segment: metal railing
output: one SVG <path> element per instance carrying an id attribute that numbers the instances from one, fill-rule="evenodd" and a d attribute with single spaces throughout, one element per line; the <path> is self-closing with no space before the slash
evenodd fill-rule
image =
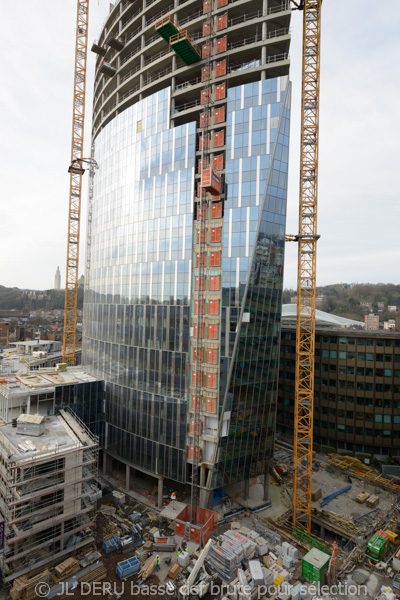
<path id="1" fill-rule="evenodd" d="M 135 74 L 141 70 L 141 65 L 139 64 L 128 72 L 122 77 L 121 78 L 120 82 L 121 84 Z"/>
<path id="2" fill-rule="evenodd" d="M 158 53 L 154 55 L 150 55 L 147 57 L 145 57 L 144 64 L 146 66 L 158 60 L 164 56 L 171 54 L 169 46 L 166 50 L 161 51 Z"/>
<path id="3" fill-rule="evenodd" d="M 258 59 L 240 64 L 241 65 L 230 65 L 229 72 L 231 73 L 257 67 L 264 66 L 264 64 L 269 64 L 283 61 L 289 58 L 289 53 L 282 53 L 275 55 L 267 57 L 265 63 L 263 63 Z"/>
<path id="4" fill-rule="evenodd" d="M 175 86 L 175 91 L 177 91 L 182 90 L 197 84 L 202 81 L 200 77 L 198 77 L 192 80 L 186 81 L 182 83 Z"/>
<path id="5" fill-rule="evenodd" d="M 158 72 L 153 75 L 148 75 L 146 79 L 142 82 L 144 86 L 155 81 L 156 81 L 169 74 L 172 74 L 171 67 L 168 67 L 162 71 Z"/>
<path id="6" fill-rule="evenodd" d="M 175 112 L 181 112 L 197 106 L 200 105 L 200 100 L 195 100 L 191 102 L 190 102 L 177 106 L 175 106 Z"/>

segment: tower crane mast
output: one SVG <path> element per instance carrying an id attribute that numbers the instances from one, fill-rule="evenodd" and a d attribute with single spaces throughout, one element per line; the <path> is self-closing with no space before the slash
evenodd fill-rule
<path id="1" fill-rule="evenodd" d="M 302 76 L 301 129 L 299 234 L 288 238 L 298 242 L 297 322 L 296 331 L 295 403 L 294 424 L 294 464 L 293 487 L 293 524 L 311 530 L 312 457 L 313 447 L 314 372 L 316 272 L 317 230 L 318 157 L 319 141 L 319 129 L 321 10 L 322 0 L 303 0 L 299 3 L 292 1 L 298 9 L 303 11 Z"/>
<path id="2" fill-rule="evenodd" d="M 71 151 L 71 164 L 68 170 L 70 175 L 68 226 L 66 276 L 64 318 L 63 355 L 63 361 L 70 365 L 74 365 L 75 359 L 78 282 L 79 252 L 80 221 L 81 207 L 82 179 L 84 172 L 82 164 L 84 133 L 86 78 L 88 32 L 89 0 L 78 0 L 77 5 L 76 38 L 74 82 L 72 138 Z"/>

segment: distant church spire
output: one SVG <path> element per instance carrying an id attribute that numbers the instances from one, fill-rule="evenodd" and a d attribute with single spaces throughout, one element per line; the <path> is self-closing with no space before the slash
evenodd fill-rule
<path id="1" fill-rule="evenodd" d="M 54 289 L 59 290 L 60 290 L 61 286 L 61 276 L 59 266 L 57 266 L 57 270 L 55 275 L 54 284 Z"/>

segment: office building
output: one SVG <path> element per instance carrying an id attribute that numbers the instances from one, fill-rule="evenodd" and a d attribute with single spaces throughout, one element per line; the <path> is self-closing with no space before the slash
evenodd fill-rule
<path id="1" fill-rule="evenodd" d="M 379 316 L 372 313 L 364 316 L 365 325 L 365 329 L 368 330 L 378 330 L 379 328 Z"/>
<path id="2" fill-rule="evenodd" d="M 363 331 L 359 329 L 340 329 L 327 323 L 317 322 L 315 343 L 314 434 L 314 448 L 329 452 L 336 452 L 361 456 L 400 456 L 400 333 L 385 331 Z M 293 439 L 295 385 L 295 365 L 296 329 L 294 324 L 284 324 L 282 328 L 277 423 L 277 432 L 289 441 Z"/>
<path id="3" fill-rule="evenodd" d="M 278 0 L 228 0 L 147 1 L 115 2 L 93 49 L 98 55 L 94 88 L 93 125 L 94 157 L 99 167 L 95 174 L 89 216 L 82 362 L 93 375 L 105 380 L 104 470 L 108 470 L 107 457 L 126 466 L 128 481 L 131 467 L 159 478 L 159 492 L 164 478 L 186 483 L 198 476 L 203 506 L 211 502 L 210 491 L 263 473 L 268 467 L 275 425 L 286 204 L 290 108 L 289 51 L 290 2 Z"/>

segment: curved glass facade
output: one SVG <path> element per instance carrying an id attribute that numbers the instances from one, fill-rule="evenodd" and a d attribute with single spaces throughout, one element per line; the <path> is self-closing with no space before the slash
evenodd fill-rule
<path id="1" fill-rule="evenodd" d="M 228 120 L 224 241 L 222 322 L 224 332 L 221 351 L 222 356 L 220 394 L 220 404 L 229 415 L 229 426 L 225 436 L 220 437 L 218 459 L 213 475 L 213 488 L 244 480 L 266 471 L 272 450 L 278 388 L 279 346 L 282 294 L 288 164 L 290 97 L 290 85 L 286 77 L 242 85 L 228 91 Z"/>
<path id="2" fill-rule="evenodd" d="M 85 298 L 84 317 L 83 362 L 92 373 L 106 381 L 103 446 L 107 453 L 129 464 L 186 483 L 192 445 L 193 385 L 198 385 L 193 372 L 193 325 L 198 308 L 193 290 L 199 281 L 195 205 L 196 175 L 196 122 L 170 127 L 170 88 L 166 88 L 129 107 L 101 130 L 95 141 L 95 158 L 99 166 L 94 182 L 90 254 L 89 290 Z M 222 215 L 218 214 L 221 234 L 218 240 L 219 268 L 210 276 L 221 277 L 221 307 L 212 314 L 208 298 L 205 303 L 216 327 L 205 362 L 212 364 L 204 388 L 212 390 L 201 401 L 201 451 L 199 463 L 207 463 L 208 481 L 203 475 L 201 485 L 212 489 L 265 472 L 271 452 L 276 413 L 288 160 L 290 85 L 286 76 L 242 85 L 228 89 L 226 120 L 225 177 Z M 213 249 L 207 245 L 207 265 Z"/>
<path id="3" fill-rule="evenodd" d="M 195 137 L 195 122 L 169 129 L 170 92 L 167 88 L 135 104 L 112 120 L 96 138 L 95 157 L 99 167 L 94 180 L 92 224 L 91 228 L 90 289 L 85 299 L 83 361 L 92 372 L 106 381 L 105 408 L 105 437 L 103 444 L 108 453 L 143 468 L 181 481 L 185 480 L 187 358 L 189 334 L 189 309 L 193 208 Z"/>

